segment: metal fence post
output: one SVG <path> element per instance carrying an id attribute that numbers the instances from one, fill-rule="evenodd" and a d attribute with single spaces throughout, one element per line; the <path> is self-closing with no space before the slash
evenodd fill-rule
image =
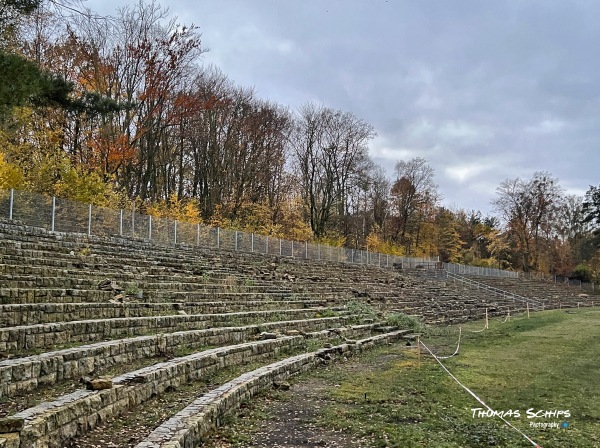
<path id="1" fill-rule="evenodd" d="M 389 254 L 386 254 L 386 267 L 389 267 Z"/>
<path id="2" fill-rule="evenodd" d="M 177 220 L 175 220 L 174 223 L 174 243 L 176 246 L 177 242 Z"/>
<path id="3" fill-rule="evenodd" d="M 151 215 L 147 215 L 149 216 L 149 229 L 148 238 L 150 242 L 152 238 L 152 217 Z"/>
<path id="4" fill-rule="evenodd" d="M 251 233 L 251 253 L 255 252 L 254 251 L 254 233 Z"/>
<path id="5" fill-rule="evenodd" d="M 135 203 L 133 203 L 132 206 L 131 222 L 132 238 L 135 238 Z"/>
<path id="6" fill-rule="evenodd" d="M 318 260 L 322 259 L 321 258 L 321 246 L 319 242 L 318 247 Z"/>
<path id="7" fill-rule="evenodd" d="M 217 247 L 219 250 L 220 246 L 220 227 L 217 227 Z"/>
<path id="8" fill-rule="evenodd" d="M 235 251 L 239 250 L 238 249 L 238 232 L 236 229 L 235 234 Z"/>
<path id="9" fill-rule="evenodd" d="M 379 262 L 379 267 L 381 267 L 381 253 L 378 254 Z"/>
<path id="10" fill-rule="evenodd" d="M 51 227 L 51 231 L 54 232 L 55 226 L 55 213 L 56 203 L 56 199 L 53 195 L 52 202 L 52 212 Z"/>
<path id="11" fill-rule="evenodd" d="M 265 247 L 266 245 L 265 254 L 269 255 L 268 254 L 269 252 L 269 236 L 266 236 L 266 242 Z"/>
<path id="12" fill-rule="evenodd" d="M 294 242 L 292 239 L 291 244 L 291 257 L 294 258 Z"/>
<path id="13" fill-rule="evenodd" d="M 283 239 L 279 238 L 279 255 L 282 256 L 282 240 Z"/>
<path id="14" fill-rule="evenodd" d="M 197 246 L 200 246 L 200 223 L 197 223 Z"/>
<path id="15" fill-rule="evenodd" d="M 354 249 L 351 249 L 351 263 L 354 263 Z"/>
<path id="16" fill-rule="evenodd" d="M 88 236 L 91 236 L 91 232 L 92 214 L 92 204 L 89 204 L 88 215 Z"/>
<path id="17" fill-rule="evenodd" d="M 11 189 L 10 192 L 10 196 L 9 215 L 9 220 L 12 221 L 13 219 L 13 214 L 14 196 L 14 189 Z"/>
<path id="18" fill-rule="evenodd" d="M 305 258 L 308 259 L 308 243 L 309 242 L 305 241 Z"/>
<path id="19" fill-rule="evenodd" d="M 122 238 L 123 232 L 123 209 L 120 209 L 120 235 Z"/>

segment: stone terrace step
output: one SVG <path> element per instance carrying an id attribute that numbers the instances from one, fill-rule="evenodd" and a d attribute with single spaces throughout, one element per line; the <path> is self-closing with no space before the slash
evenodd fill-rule
<path id="1" fill-rule="evenodd" d="M 12 352 L 24 350 L 41 349 L 74 342 L 83 342 L 160 332 L 167 332 L 207 328 L 214 326 L 228 326 L 235 321 L 243 323 L 258 319 L 267 321 L 271 319 L 280 320 L 316 317 L 317 314 L 326 310 L 321 307 L 311 309 L 293 309 L 239 312 L 215 314 L 179 315 L 87 320 L 0 328 L 0 351 Z"/>
<path id="2" fill-rule="evenodd" d="M 75 379 L 113 366 L 131 362 L 143 358 L 163 356 L 175 352 L 182 347 L 191 350 L 209 346 L 221 346 L 240 343 L 255 337 L 262 331 L 273 331 L 285 333 L 291 330 L 310 332 L 339 328 L 338 332 L 370 331 L 382 324 L 378 323 L 341 327 L 354 316 L 337 317 L 271 322 L 252 325 L 203 329 L 136 337 L 95 343 L 22 358 L 4 360 L 0 362 L 0 397 L 13 397 L 23 393 L 32 391 L 42 385 L 50 385 L 65 379 Z"/>
<path id="3" fill-rule="evenodd" d="M 104 247 L 112 245 L 117 251 L 123 251 L 124 246 L 131 252 L 136 251 L 141 254 L 150 249 L 154 252 L 172 255 L 172 249 L 139 240 L 131 240 L 116 238 L 105 238 L 57 234 L 51 234 L 43 230 L 29 227 L 20 227 L 18 231 L 14 229 L 18 226 L 8 225 L 2 225 L 0 229 L 14 238 L 36 243 L 42 240 L 53 243 L 60 243 L 67 249 L 81 248 L 93 247 L 94 244 L 99 244 Z M 233 263 L 245 270 L 258 260 L 263 260 L 262 266 L 265 260 L 270 260 L 280 257 L 266 256 L 261 254 L 229 253 L 225 251 L 218 251 L 220 257 L 215 259 L 215 250 L 186 246 L 177 246 L 178 255 L 187 254 L 204 257 L 211 260 L 218 260 L 229 264 Z M 329 269 L 332 264 L 328 261 L 312 261 L 309 265 L 301 259 L 290 259 L 285 257 L 280 259 L 282 268 L 285 264 L 292 269 L 297 264 L 304 265 L 303 270 L 311 270 L 315 273 L 323 273 L 323 269 Z M 344 271 L 350 271 L 356 273 L 357 268 L 365 272 L 381 272 L 381 269 L 373 266 L 363 266 L 348 264 L 339 264 L 339 270 Z M 29 233 L 34 233 L 34 237 L 23 235 L 23 230 Z M 243 263 L 238 262 L 242 259 Z"/>
<path id="4" fill-rule="evenodd" d="M 401 337 L 407 331 L 400 331 L 372 337 L 357 341 L 355 344 L 344 344 L 328 349 L 323 349 L 316 352 L 301 354 L 260 368 L 244 374 L 239 377 L 200 397 L 184 409 L 158 427 L 142 442 L 138 444 L 135 448 L 167 448 L 200 446 L 206 434 L 222 421 L 223 417 L 232 413 L 240 406 L 243 401 L 249 399 L 259 391 L 271 387 L 274 383 L 288 378 L 292 375 L 299 374 L 324 363 L 324 359 L 331 359 L 355 351 L 359 351 L 366 347 L 394 341 Z"/>
<path id="5" fill-rule="evenodd" d="M 299 267 L 300 271 L 312 270 L 318 273 L 321 277 L 323 279 L 331 280 L 332 276 L 329 275 L 323 276 L 324 272 L 323 271 L 327 269 L 331 269 L 329 264 L 322 266 L 317 266 L 316 270 L 304 263 L 299 264 L 295 262 L 288 263 L 288 260 L 284 260 L 280 263 L 275 263 L 275 267 L 278 268 L 285 265 L 284 269 L 287 271 L 291 268 Z M 363 278 L 368 279 L 372 278 L 372 273 L 377 271 L 381 276 L 381 269 L 369 267 L 361 267 L 351 266 L 351 269 L 347 269 L 341 265 L 340 266 L 342 271 L 347 270 L 351 271 L 355 276 L 359 267 L 358 272 L 362 272 Z M 264 270 L 264 264 L 273 258 L 263 257 L 254 255 L 252 259 L 260 261 L 258 270 Z M 229 262 L 227 258 L 233 258 L 230 253 L 229 256 L 224 255 L 219 258 L 225 264 Z M 240 265 L 236 258 L 247 256 L 244 254 L 236 254 L 234 261 L 236 265 Z M 182 262 L 180 254 L 177 254 L 177 265 L 181 266 Z M 313 282 L 315 279 L 315 273 L 307 275 Z M 59 241 L 62 245 L 66 243 L 62 236 Z M 389 283 L 387 279 L 382 279 L 380 283 Z M 122 265 L 122 254 L 119 258 L 119 265 Z M 119 245 L 119 254 L 123 252 L 123 248 Z M 68 247 L 62 252 L 66 253 L 66 249 L 72 249 L 73 247 Z M 212 260 L 216 259 L 213 253 Z M 57 263 L 57 260 L 52 260 L 53 263 Z M 165 247 L 159 250 L 166 250 Z M 384 275 L 389 276 L 389 272 Z M 340 282 L 344 281 L 343 277 Z M 110 244 L 118 244 L 113 242 Z M 154 262 L 151 266 L 155 266 Z M 135 259 L 137 263 L 139 260 Z M 122 245 L 122 242 L 118 243 Z M 273 263 L 269 264 L 273 266 Z"/>
<path id="6" fill-rule="evenodd" d="M 155 316 L 177 314 L 201 314 L 224 313 L 238 311 L 326 307 L 329 303 L 325 300 L 290 300 L 286 301 L 266 300 L 255 301 L 249 300 L 242 301 L 214 301 L 181 303 L 177 302 L 153 303 L 139 303 L 135 302 L 117 303 L 48 303 L 32 304 L 0 305 L 0 327 L 6 327 L 81 320 Z"/>
<path id="7" fill-rule="evenodd" d="M 117 415 L 144 402 L 154 395 L 164 393 L 168 388 L 196 380 L 209 373 L 231 365 L 242 365 L 252 361 L 267 359 L 281 351 L 302 347 L 304 343 L 304 336 L 285 336 L 277 339 L 253 342 L 209 350 L 162 363 L 117 377 L 113 379 L 114 388 L 97 391 L 78 391 L 64 396 L 53 402 L 45 403 L 15 414 L 11 419 L 23 421 L 23 427 L 19 432 L 20 443 L 25 446 L 41 446 L 60 447 L 66 439 L 90 430 L 100 422 Z M 391 341 L 390 335 L 369 340 L 371 345 L 377 340 Z M 361 340 L 360 346 L 368 345 Z"/>
<path id="8" fill-rule="evenodd" d="M 590 306 L 595 296 L 580 297 L 582 291 L 573 287 L 551 283 L 540 280 L 532 280 L 520 278 L 498 278 L 478 276 L 467 276 L 484 284 L 532 298 L 543 302 L 545 308 L 557 308 L 563 305 L 568 306 L 575 305 L 579 303 Z M 596 298 L 596 302 L 600 302 L 600 298 Z"/>
<path id="9" fill-rule="evenodd" d="M 171 257 L 173 256 L 172 249 L 152 244 L 139 241 L 123 240 L 114 238 L 102 238 L 81 236 L 77 237 L 66 235 L 52 235 L 46 234 L 46 241 L 67 245 L 63 252 L 67 253 L 67 249 L 84 248 L 96 243 L 106 246 L 111 245 L 119 252 L 123 251 L 123 246 L 128 247 L 128 251 L 132 252 L 136 251 L 141 254 L 150 249 L 154 252 L 159 253 L 163 253 Z M 264 260 L 272 260 L 274 256 L 264 256 L 260 254 L 227 253 L 226 251 L 219 251 L 219 258 L 215 257 L 215 252 L 208 249 L 182 246 L 177 248 L 178 256 L 188 254 L 196 257 L 203 256 L 211 261 L 219 261 L 229 264 L 233 263 L 244 270 L 248 270 L 247 266 L 252 264 L 251 261 L 263 260 L 260 265 L 264 265 Z M 300 265 L 304 265 L 303 270 L 313 270 L 313 272 L 322 274 L 324 269 L 330 269 L 330 263 L 326 261 L 318 262 L 314 263 L 320 266 L 307 265 L 303 260 L 295 260 L 283 258 L 281 261 L 281 265 L 287 264 L 291 269 L 299 261 Z M 356 268 L 361 268 L 365 272 L 376 272 L 380 268 L 351 265 L 347 268 L 342 263 L 338 266 L 342 270 L 348 270 L 356 273 Z M 19 238 L 23 236 L 17 232 L 15 238 Z M 239 263 L 239 258 L 243 259 L 244 263 Z M 33 239 L 34 243 L 38 241 L 39 239 Z M 37 233 L 44 235 L 44 231 Z"/>
<path id="10" fill-rule="evenodd" d="M 233 292 L 223 292 L 210 289 L 206 291 L 171 291 L 167 290 L 151 291 L 144 291 L 142 299 L 146 302 L 158 303 L 167 302 L 176 302 L 180 303 L 210 301 L 238 301 L 242 300 L 255 301 L 259 300 L 263 301 L 312 300 L 320 300 L 335 303 L 350 296 L 344 293 L 295 292 L 265 292 L 255 293 Z M 60 303 L 110 303 L 118 293 L 109 291 L 63 288 L 0 288 L 0 304 L 8 305 L 29 304 Z"/>

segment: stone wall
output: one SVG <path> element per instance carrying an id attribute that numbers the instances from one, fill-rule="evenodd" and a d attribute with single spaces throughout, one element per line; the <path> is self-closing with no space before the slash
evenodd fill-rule
<path id="1" fill-rule="evenodd" d="M 214 314 L 184 315 L 174 315 L 151 317 L 107 319 L 99 319 L 83 321 L 64 322 L 4 328 L 0 328 L 0 351 L 9 351 L 29 350 L 39 348 L 50 348 L 56 345 L 61 345 L 74 342 L 85 342 L 117 337 L 150 334 L 148 333 L 168 332 L 207 328 L 214 326 L 230 326 L 242 323 L 248 323 L 254 320 L 266 320 L 300 319 L 313 317 L 325 309 L 319 308 L 309 309 L 256 311 Z"/>
<path id="2" fill-rule="evenodd" d="M 64 441 L 77 435 L 89 431 L 100 423 L 116 416 L 128 409 L 138 406 L 154 395 L 162 393 L 169 387 L 176 387 L 186 382 L 198 379 L 207 374 L 228 366 L 244 364 L 265 359 L 281 351 L 303 346 L 306 339 L 302 336 L 284 336 L 280 338 L 241 344 L 209 350 L 151 366 L 113 378 L 113 388 L 98 391 L 80 390 L 18 413 L 7 419 L 0 420 L 0 431 L 8 432 L 11 428 L 18 427 L 21 447 L 43 447 L 56 448 L 61 447 Z M 344 344 L 328 351 L 332 353 L 358 349 L 378 343 L 394 341 L 407 332 L 401 331 L 377 336 L 363 340 L 356 344 Z"/>
<path id="3" fill-rule="evenodd" d="M 218 301 L 171 303 L 60 303 L 24 304 L 2 305 L 0 309 L 0 328 L 5 327 L 34 325 L 48 323 L 97 319 L 107 319 L 137 317 L 145 317 L 175 314 L 182 311 L 188 314 L 208 314 L 257 310 L 310 308 L 327 306 L 327 300 L 268 300 L 260 301 L 248 300 L 238 301 Z"/>
<path id="4" fill-rule="evenodd" d="M 243 401 L 253 396 L 261 390 L 271 387 L 275 381 L 286 379 L 292 375 L 304 372 L 324 362 L 340 355 L 356 352 L 368 347 L 396 341 L 405 333 L 395 332 L 360 340 L 355 344 L 345 344 L 311 353 L 303 354 L 274 363 L 246 373 L 199 398 L 190 405 L 165 422 L 153 431 L 145 440 L 136 446 L 136 448 L 175 448 L 194 447 L 200 445 L 208 432 L 223 421 L 224 416 L 235 411 Z"/>
<path id="5" fill-rule="evenodd" d="M 196 349 L 206 346 L 220 346 L 239 343 L 250 339 L 262 331 L 276 331 L 284 333 L 290 330 L 296 330 L 306 332 L 338 327 L 346 321 L 345 317 L 319 318 L 318 319 L 272 322 L 262 324 L 236 327 L 226 327 L 168 333 L 102 342 L 22 358 L 10 359 L 0 362 L 0 397 L 8 398 L 33 390 L 42 385 L 50 385 L 65 379 L 76 379 L 102 369 L 144 358 L 162 356 L 174 353 L 183 347 L 187 349 Z M 374 328 L 377 323 L 364 326 L 355 326 L 361 330 Z"/>

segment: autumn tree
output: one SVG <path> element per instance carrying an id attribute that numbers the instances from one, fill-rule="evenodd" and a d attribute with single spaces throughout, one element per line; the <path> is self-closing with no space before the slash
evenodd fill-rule
<path id="1" fill-rule="evenodd" d="M 545 253 L 544 246 L 556 230 L 557 226 L 556 218 L 562 198 L 562 189 L 555 178 L 546 172 L 535 172 L 531 180 L 511 179 L 503 181 L 496 191 L 496 197 L 492 203 L 495 209 L 506 223 L 509 237 L 514 241 L 516 267 L 521 268 L 526 272 L 539 269 L 542 257 Z"/>
<path id="2" fill-rule="evenodd" d="M 441 262 L 458 262 L 461 258 L 461 251 L 463 242 L 460 237 L 458 229 L 458 222 L 454 213 L 443 207 L 439 207 L 435 214 L 435 244 L 437 253 Z"/>
<path id="3" fill-rule="evenodd" d="M 394 221 L 394 232 L 396 241 L 406 248 L 406 253 L 410 254 L 417 250 L 421 242 L 423 225 L 426 221 L 431 219 L 435 208 L 440 199 L 434 180 L 434 171 L 424 158 L 417 157 L 407 161 L 399 161 L 396 165 L 396 178 L 391 189 L 391 205 Z"/>

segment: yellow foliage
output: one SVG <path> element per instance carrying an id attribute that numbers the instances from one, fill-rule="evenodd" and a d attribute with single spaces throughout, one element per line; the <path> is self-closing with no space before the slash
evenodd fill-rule
<path id="1" fill-rule="evenodd" d="M 98 173 L 79 170 L 71 164 L 67 157 L 59 153 L 37 157 L 37 163 L 22 167 L 16 164 L 7 162 L 5 155 L 0 152 L 0 189 L 16 189 L 37 192 L 94 205 L 109 206 L 118 204 L 122 199 L 120 195 L 114 191 L 112 183 L 104 180 Z"/>
<path id="2" fill-rule="evenodd" d="M 343 247 L 346 243 L 346 237 L 336 231 L 328 231 L 324 236 L 318 239 L 319 243 L 335 247 Z"/>
<path id="3" fill-rule="evenodd" d="M 18 167 L 6 161 L 6 158 L 3 153 L 0 152 L 0 190 L 19 189 L 25 189 L 26 185 L 24 172 Z"/>
<path id="4" fill-rule="evenodd" d="M 233 227 L 231 220 L 225 217 L 225 211 L 222 204 L 217 204 L 208 224 L 212 227 L 231 228 Z"/>
<path id="5" fill-rule="evenodd" d="M 162 200 L 146 206 L 146 212 L 151 215 L 157 218 L 170 218 L 182 222 L 186 222 L 196 224 L 201 223 L 200 207 L 197 200 L 193 199 L 180 199 L 174 193 L 168 200 Z"/>
<path id="6" fill-rule="evenodd" d="M 114 192 L 112 185 L 104 180 L 97 172 L 81 172 L 67 162 L 61 167 L 60 178 L 54 185 L 54 195 L 58 197 L 70 199 L 88 204 L 100 206 L 108 206 L 115 205 L 122 201 L 121 197 L 118 193 Z"/>
<path id="7" fill-rule="evenodd" d="M 592 280 L 595 282 L 600 282 L 600 250 L 598 250 L 590 261 L 588 262 L 590 270 L 592 274 Z"/>
<path id="8" fill-rule="evenodd" d="M 272 235 L 276 229 L 272 220 L 272 211 L 268 204 L 252 202 L 245 202 L 232 214 L 232 227 L 249 233 L 253 232 L 266 235 Z"/>
<path id="9" fill-rule="evenodd" d="M 498 268 L 499 266 L 499 262 L 494 258 L 484 258 L 482 259 L 478 258 L 474 258 L 470 260 L 463 260 L 463 262 L 468 262 L 467 264 L 474 266 L 480 267 L 491 268 Z"/>
<path id="10" fill-rule="evenodd" d="M 280 210 L 274 211 L 267 203 L 256 203 L 247 201 L 234 210 L 220 204 L 216 207 L 208 225 L 216 227 L 235 229 L 284 239 L 300 241 L 312 241 L 312 232 L 309 226 L 301 219 L 301 211 L 293 201 L 283 205 Z"/>
<path id="11" fill-rule="evenodd" d="M 114 206 L 123 200 L 122 196 L 114 191 L 112 179 L 105 179 L 98 173 L 72 163 L 61 147 L 64 138 L 62 126 L 42 125 L 49 116 L 52 124 L 57 119 L 60 123 L 61 113 L 56 111 L 43 111 L 44 118 L 34 109 L 26 107 L 16 108 L 11 116 L 11 120 L 0 133 L 0 146 L 5 156 L 0 163 L 0 188 L 15 188 L 103 206 Z"/>
<path id="12" fill-rule="evenodd" d="M 300 198 L 296 198 L 289 201 L 284 202 L 281 207 L 278 214 L 277 222 L 279 222 L 278 229 L 276 236 L 290 240 L 303 241 L 312 241 L 314 237 L 309 224 L 303 219 L 302 202 Z"/>
<path id="13" fill-rule="evenodd" d="M 391 242 L 383 240 L 377 232 L 374 229 L 367 237 L 366 241 L 368 250 L 374 252 L 378 252 L 391 255 L 402 256 L 404 255 L 404 248 L 396 245 Z"/>

